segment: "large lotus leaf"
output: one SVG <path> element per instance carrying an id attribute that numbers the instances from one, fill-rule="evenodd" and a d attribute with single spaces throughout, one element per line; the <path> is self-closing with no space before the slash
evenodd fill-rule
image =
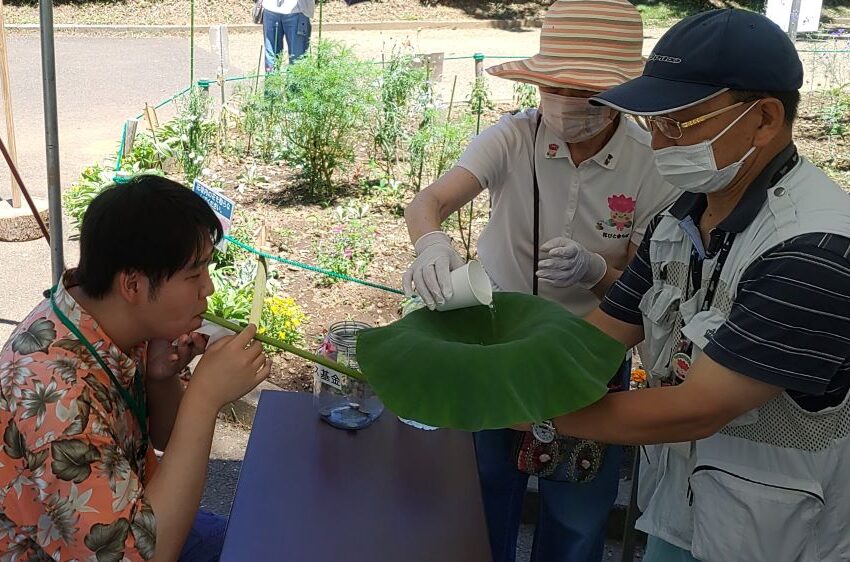
<path id="1" fill-rule="evenodd" d="M 443 312 L 420 309 L 385 327 L 364 330 L 358 334 L 357 361 L 372 387 L 390 410 L 403 417 L 440 427 L 473 430 L 507 427 L 517 423 L 542 420 L 580 409 L 600 399 L 607 392 L 607 384 L 622 363 L 625 352 L 624 346 L 557 304 L 538 297 L 517 293 L 494 293 L 494 310 L 482 306 Z"/>

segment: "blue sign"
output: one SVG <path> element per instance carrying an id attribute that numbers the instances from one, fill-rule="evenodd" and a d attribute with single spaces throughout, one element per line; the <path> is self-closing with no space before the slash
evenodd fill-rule
<path id="1" fill-rule="evenodd" d="M 193 191 L 205 200 L 218 217 L 221 223 L 225 236 L 230 232 L 235 206 L 235 202 L 197 179 L 193 181 Z M 224 251 L 226 246 L 226 242 L 224 239 L 216 246 L 219 250 Z"/>

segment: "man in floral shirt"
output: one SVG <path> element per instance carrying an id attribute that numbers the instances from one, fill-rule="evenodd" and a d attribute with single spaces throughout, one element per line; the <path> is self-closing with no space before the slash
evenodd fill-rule
<path id="1" fill-rule="evenodd" d="M 205 353 L 184 393 L 177 375 L 207 344 L 197 332 L 212 286 L 207 269 L 214 243 L 222 237 L 221 225 L 204 201 L 183 186 L 158 176 L 142 176 L 99 195 L 89 207 L 81 229 L 80 268 L 66 272 L 62 282 L 17 328 L 0 353 L 0 428 L 4 437 L 0 453 L 0 561 L 49 560 L 206 560 L 218 558 L 224 524 L 197 513 L 218 409 L 256 386 L 271 369 L 258 343 L 253 341 L 254 326 L 212 345 Z M 157 465 L 152 447 L 166 451 Z"/>

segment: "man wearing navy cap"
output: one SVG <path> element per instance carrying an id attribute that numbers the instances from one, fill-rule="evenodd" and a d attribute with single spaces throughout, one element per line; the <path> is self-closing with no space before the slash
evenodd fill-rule
<path id="1" fill-rule="evenodd" d="M 795 150 L 791 135 L 804 73 L 792 42 L 765 16 L 741 10 L 717 10 L 686 18 L 662 36 L 640 77 L 596 96 L 594 102 L 644 117 L 651 128 L 654 159 L 663 178 L 684 192 L 675 204 L 653 221 L 635 258 L 588 320 L 629 347 L 644 341 L 644 361 L 651 389 L 609 395 L 588 408 L 552 420 L 560 433 L 601 441 L 642 445 L 638 527 L 650 536 L 644 561 L 778 562 L 850 559 L 850 358 L 850 197 Z"/>

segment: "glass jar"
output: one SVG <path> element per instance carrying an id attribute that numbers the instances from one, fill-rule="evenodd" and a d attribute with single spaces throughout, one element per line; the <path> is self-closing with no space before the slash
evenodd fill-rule
<path id="1" fill-rule="evenodd" d="M 314 374 L 314 403 L 321 417 L 332 426 L 344 429 L 358 429 L 366 427 L 376 420 L 383 412 L 384 406 L 367 382 L 350 377 L 323 366 L 316 364 Z M 358 371 L 359 367 L 356 358 L 356 335 L 360 330 L 372 327 L 368 324 L 354 321 L 345 321 L 332 324 L 318 351 L 319 355 L 333 360 Z"/>

